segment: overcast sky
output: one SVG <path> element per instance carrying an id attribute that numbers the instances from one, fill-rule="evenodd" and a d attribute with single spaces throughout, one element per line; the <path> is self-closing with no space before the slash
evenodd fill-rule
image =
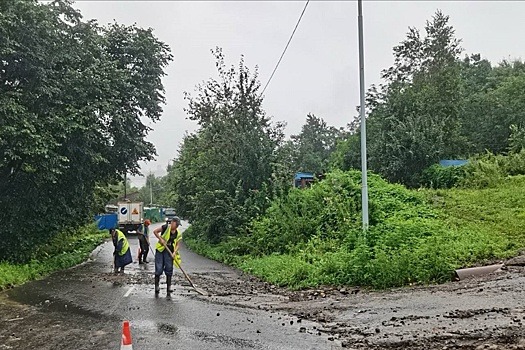
<path id="1" fill-rule="evenodd" d="M 167 74 L 163 81 L 166 91 L 166 103 L 161 121 L 150 126 L 154 129 L 147 138 L 157 146 L 157 161 L 142 164 L 142 172 L 164 175 L 167 164 L 175 157 L 184 134 L 196 130 L 196 124 L 187 119 L 183 109 L 188 105 L 183 96 L 184 91 L 193 92 L 196 84 L 217 76 L 210 48 L 222 47 L 228 65 L 237 65 L 242 54 L 249 69 L 259 66 L 260 81 L 264 86 L 277 62 L 306 2 L 302 1 L 227 1 L 195 1 L 191 2 L 169 1 L 84 1 L 74 3 L 86 19 L 96 19 L 101 24 L 112 22 L 153 28 L 156 36 L 171 47 L 174 59 L 166 70 Z M 264 109 L 273 120 L 287 122 L 286 132 L 288 136 L 299 133 L 308 113 L 313 113 L 335 127 L 345 126 L 356 115 L 355 108 L 359 103 L 357 1 L 310 1 L 292 42 L 265 94 Z M 393 63 L 392 48 L 405 38 L 409 26 L 422 29 L 425 23 L 439 8 L 448 16 L 466 53 L 479 53 L 494 63 L 511 58 L 525 58 L 523 35 L 525 31 L 525 2 L 517 1 L 368 1 L 363 2 L 366 86 L 379 82 L 380 71 Z M 143 186 L 145 178 L 133 178 L 134 186 Z"/>

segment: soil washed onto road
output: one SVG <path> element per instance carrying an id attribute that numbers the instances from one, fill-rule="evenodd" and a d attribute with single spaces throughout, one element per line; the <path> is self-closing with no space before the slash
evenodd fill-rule
<path id="1" fill-rule="evenodd" d="M 415 286 L 386 291 L 377 291 L 348 287 L 295 291 L 291 291 L 271 285 L 239 271 L 201 257 L 184 249 L 182 253 L 187 265 L 186 270 L 196 286 L 208 293 L 205 297 L 195 292 L 179 271 L 174 278 L 176 299 L 208 304 L 211 311 L 221 306 L 260 313 L 242 322 L 257 326 L 263 316 L 290 332 L 296 332 L 296 337 L 314 337 L 325 339 L 327 346 L 314 346 L 310 348 L 393 349 L 525 349 L 525 266 L 525 260 L 523 256 L 508 261 L 503 269 L 489 275 L 435 286 Z M 146 298 L 145 306 L 153 300 L 153 265 L 146 266 L 134 263 L 123 276 L 110 273 L 111 267 L 106 258 L 101 256 L 102 249 L 94 252 L 90 262 L 65 272 L 54 274 L 22 292 L 24 285 L 2 293 L 0 297 L 0 349 L 60 349 L 69 341 L 77 349 L 108 349 L 119 340 L 111 326 L 120 321 L 111 312 L 112 306 L 97 298 L 98 289 L 110 284 L 113 288 L 132 287 Z M 54 285 L 54 278 L 72 287 L 70 291 L 49 290 L 45 296 L 30 293 L 46 285 Z M 159 328 L 158 332 L 175 334 L 178 329 L 166 324 Z M 140 306 L 128 307 L 127 312 L 139 312 Z M 98 304 L 105 311 L 98 311 L 89 305 Z M 237 348 L 259 348 L 248 344 L 242 344 Z M 217 312 L 213 316 L 219 319 L 228 315 Z"/>
<path id="2" fill-rule="evenodd" d="M 513 259 L 504 269 L 490 275 L 435 286 L 421 287 L 410 287 L 378 292 L 346 287 L 336 288 L 330 287 L 295 292 L 273 286 L 241 273 L 233 277 L 209 273 L 196 274 L 193 279 L 195 284 L 213 295 L 208 299 L 212 302 L 283 312 L 295 317 L 295 323 L 305 320 L 314 321 L 322 326 L 311 330 L 303 327 L 302 331 L 328 335 L 330 339 L 344 348 L 368 349 L 525 349 L 525 267 L 525 259 Z"/>

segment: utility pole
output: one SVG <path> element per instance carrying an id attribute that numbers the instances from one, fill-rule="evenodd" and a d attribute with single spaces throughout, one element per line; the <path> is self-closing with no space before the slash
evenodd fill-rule
<path id="1" fill-rule="evenodd" d="M 152 205 L 153 201 L 152 186 L 152 174 L 150 170 L 150 180 L 149 178 L 150 186 L 150 208 Z"/>
<path id="2" fill-rule="evenodd" d="M 366 127 L 365 104 L 365 93 L 364 70 L 364 50 L 363 27 L 362 4 L 362 0 L 358 0 L 358 25 L 359 47 L 359 64 L 360 86 L 360 107 L 361 129 L 361 156 L 362 178 L 362 222 L 363 230 L 367 231 L 369 226 L 368 205 L 368 195 L 367 172 L 367 161 L 366 138 Z"/>
<path id="3" fill-rule="evenodd" d="M 128 199 L 127 198 L 127 172 L 125 172 L 124 177 L 124 200 Z"/>

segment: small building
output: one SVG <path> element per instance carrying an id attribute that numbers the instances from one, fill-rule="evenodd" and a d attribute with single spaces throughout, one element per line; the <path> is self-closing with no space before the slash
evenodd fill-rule
<path id="1" fill-rule="evenodd" d="M 310 186 L 314 181 L 314 174 L 309 172 L 297 172 L 294 177 L 294 187 L 299 188 L 306 188 Z"/>
<path id="2" fill-rule="evenodd" d="M 439 161 L 439 165 L 443 167 L 457 166 L 461 166 L 467 164 L 468 162 L 468 160 L 456 159 L 451 160 L 449 159 L 444 159 Z"/>

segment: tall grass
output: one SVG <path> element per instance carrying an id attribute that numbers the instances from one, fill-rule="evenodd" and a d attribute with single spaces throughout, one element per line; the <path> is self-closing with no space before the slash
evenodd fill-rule
<path id="1" fill-rule="evenodd" d="M 334 285 L 357 285 L 385 288 L 417 283 L 437 283 L 449 280 L 455 268 L 465 267 L 511 256 L 525 245 L 520 227 L 525 206 L 525 179 L 521 177 L 510 178 L 500 187 L 477 190 L 460 189 L 416 191 L 388 183 L 372 173 L 369 178 L 370 216 L 371 226 L 365 234 L 361 229 L 360 186 L 360 172 L 333 172 L 323 181 L 306 190 L 293 190 L 286 196 L 274 201 L 264 216 L 254 221 L 245 237 L 233 237 L 215 246 L 200 242 L 200 252 L 213 252 L 214 259 L 226 261 L 273 283 L 294 288 L 312 287 L 325 284 Z M 190 246 L 197 241 L 190 236 Z"/>

